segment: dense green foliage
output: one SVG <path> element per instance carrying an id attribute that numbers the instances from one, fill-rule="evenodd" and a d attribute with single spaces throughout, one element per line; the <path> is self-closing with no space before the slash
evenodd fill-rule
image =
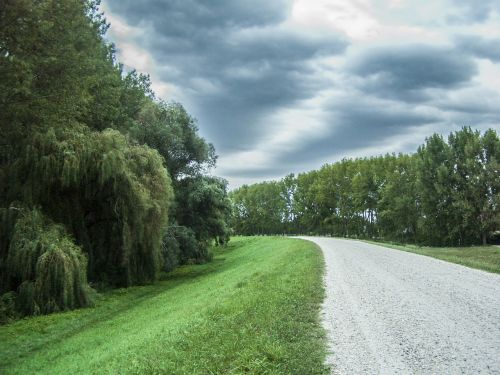
<path id="1" fill-rule="evenodd" d="M 205 172 L 215 165 L 216 159 L 214 147 L 198 135 L 195 121 L 178 103 L 156 103 L 149 101 L 143 107 L 138 115 L 136 127 L 132 131 L 139 141 L 157 150 L 163 158 L 172 180 L 175 195 L 170 212 L 171 216 L 171 225 L 164 238 L 163 249 L 170 247 L 178 256 L 173 257 L 172 252 L 166 256 L 165 269 L 170 269 L 175 264 L 185 264 L 189 262 L 201 262 L 210 258 L 207 245 L 213 240 L 222 245 L 229 241 L 229 228 L 227 222 L 231 213 L 231 204 L 227 196 L 227 182 L 222 179 L 206 175 Z"/>
<path id="2" fill-rule="evenodd" d="M 80 249 L 68 236 L 63 227 L 49 222 L 37 209 L 29 211 L 21 210 L 13 228 L 8 255 L 5 260 L 6 268 L 1 281 L 7 285 L 18 285 L 17 310 L 24 314 L 31 314 L 48 313 L 65 309 L 85 306 L 89 304 L 89 289 L 87 285 L 86 269 L 87 259 Z M 13 310 L 5 313 L 13 314 Z"/>
<path id="3" fill-rule="evenodd" d="M 319 312 L 324 293 L 322 284 L 323 262 L 320 250 L 310 242 L 295 239 L 275 238 L 235 238 L 223 251 L 216 249 L 212 263 L 178 268 L 157 284 L 110 291 L 104 293 L 94 309 L 83 309 L 22 320 L 0 328 L 0 373 L 5 374 L 65 374 L 69 373 L 172 374 L 329 374 L 323 365 L 325 354 L 325 335 L 319 323 Z"/>
<path id="4" fill-rule="evenodd" d="M 162 242 L 162 246 L 164 262 L 164 271 L 170 271 L 180 264 L 197 263 L 202 263 L 210 257 L 208 250 L 204 243 L 200 243 L 196 238 L 195 232 L 191 228 L 184 226 L 169 226 L 167 229 Z"/>
<path id="5" fill-rule="evenodd" d="M 500 228 L 500 140 L 495 131 L 491 129 L 482 134 L 469 128 L 465 128 L 450 135 L 447 142 L 439 135 L 433 135 L 412 155 L 390 155 L 352 160 L 347 159 L 295 177 L 291 175 L 279 181 L 266 182 L 242 187 L 231 193 L 234 213 L 233 225 L 236 233 L 253 234 L 312 233 L 349 237 L 374 238 L 441 246 L 468 245 L 487 242 L 488 237 Z"/>
<path id="6" fill-rule="evenodd" d="M 115 60 L 113 47 L 103 39 L 108 26 L 94 0 L 8 0 L 0 2 L 0 126 L 2 137 L 0 141 L 0 296 L 4 294 L 0 310 L 11 312 L 14 300 L 15 310 L 21 315 L 44 313 L 90 305 L 87 279 L 95 286 L 127 286 L 152 282 L 158 278 L 159 272 L 196 259 L 197 263 L 209 259 L 208 243 L 215 238 L 228 238 L 227 220 L 229 211 L 225 182 L 206 175 L 216 160 L 214 148 L 198 135 L 195 122 L 180 104 L 168 104 L 155 99 L 147 76 L 135 72 L 125 73 Z M 169 235 L 169 225 L 183 227 L 181 239 Z M 183 210 L 181 206 L 197 199 L 197 204 Z M 193 238 L 196 244 L 188 244 L 187 238 Z M 192 212 L 189 218 L 179 213 Z"/>

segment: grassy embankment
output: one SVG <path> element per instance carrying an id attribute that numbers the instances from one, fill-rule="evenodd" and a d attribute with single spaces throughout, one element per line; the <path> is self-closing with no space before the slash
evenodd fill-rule
<path id="1" fill-rule="evenodd" d="M 48 373 L 122 373 L 209 374 L 319 374 L 328 372 L 323 363 L 325 352 L 324 333 L 319 323 L 319 310 L 324 291 L 322 285 L 323 261 L 319 249 L 310 242 L 276 237 L 272 238 L 234 238 L 228 248 L 215 250 L 214 262 L 204 265 L 185 266 L 168 275 L 166 279 L 154 285 L 118 290 L 104 294 L 96 307 L 22 320 L 0 328 L 0 374 Z"/>
<path id="2" fill-rule="evenodd" d="M 376 244 L 400 250 L 428 256 L 473 268 L 495 273 L 500 273 L 500 247 L 496 246 L 483 246 L 461 247 L 423 247 L 412 245 L 406 245 L 382 242 L 366 241 Z"/>

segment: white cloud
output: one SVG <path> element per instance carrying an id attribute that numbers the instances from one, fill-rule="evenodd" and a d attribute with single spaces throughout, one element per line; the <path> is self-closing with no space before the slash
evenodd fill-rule
<path id="1" fill-rule="evenodd" d="M 479 75 L 475 79 L 475 83 L 480 86 L 499 92 L 500 88 L 500 64 L 496 63 L 496 64 L 488 60 L 484 59 L 478 59 L 479 69 Z"/>
<path id="2" fill-rule="evenodd" d="M 344 33 L 349 37 L 355 39 L 363 39 L 374 33 L 376 29 L 379 25 L 377 20 L 372 15 L 370 11 L 370 2 L 366 0 L 338 0 L 334 1 L 328 0 L 318 0 L 314 1 L 308 0 L 295 0 L 293 4 L 291 15 L 289 22 L 300 26 L 307 29 L 323 29 L 336 31 L 339 30 Z"/>

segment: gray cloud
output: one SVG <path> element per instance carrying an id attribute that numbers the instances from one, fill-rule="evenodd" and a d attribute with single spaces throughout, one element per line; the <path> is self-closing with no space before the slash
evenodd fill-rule
<path id="1" fill-rule="evenodd" d="M 475 126 L 479 128 L 500 122 L 500 113 L 497 105 L 498 91 L 487 91 L 474 78 L 480 67 L 476 58 L 486 58 L 497 64 L 500 60 L 500 39 L 484 39 L 466 33 L 460 36 L 444 35 L 451 43 L 449 48 L 435 45 L 430 41 L 410 45 L 395 41 L 390 42 L 378 41 L 378 48 L 357 43 L 331 31 L 319 33 L 309 30 L 295 30 L 282 23 L 289 17 L 291 0 L 259 0 L 251 1 L 217 0 L 210 1 L 194 0 L 104 0 L 112 14 L 120 17 L 128 24 L 141 28 L 144 32 L 126 43 L 135 43 L 150 53 L 155 62 L 155 78 L 174 86 L 183 97 L 163 98 L 169 100 L 180 100 L 198 120 L 202 134 L 215 145 L 225 169 L 216 172 L 228 178 L 258 180 L 319 167 L 319 163 L 332 157 L 350 155 L 356 150 L 386 146 L 389 138 L 412 140 L 414 132 L 421 136 L 423 129 L 447 133 L 458 124 Z M 319 136 L 305 136 L 302 144 L 291 143 L 276 150 L 264 149 L 271 139 L 282 135 L 275 128 L 284 125 L 269 122 L 280 110 L 293 109 L 308 111 L 309 106 L 317 106 L 318 118 L 324 118 L 326 130 Z M 441 20 L 453 13 L 449 21 L 463 25 L 482 22 L 492 17 L 492 12 L 500 10 L 500 1 L 453 0 L 449 7 L 443 7 Z M 255 150 L 265 156 L 253 165 L 250 159 L 247 165 L 233 165 L 226 159 L 236 152 Z M 322 57 L 340 56 L 340 63 L 318 62 Z M 448 27 L 442 23 L 421 26 L 417 19 L 418 27 Z M 301 114 L 296 121 L 308 121 Z M 287 121 L 292 122 L 296 120 L 291 114 Z M 312 98 L 320 98 L 316 101 L 306 101 Z M 328 101 L 325 96 L 332 95 Z"/>
<path id="2" fill-rule="evenodd" d="M 450 8 L 459 7 L 459 11 L 448 17 L 448 22 L 453 24 L 480 23 L 486 21 L 490 16 L 493 11 L 500 11 L 500 2 L 497 0 L 452 0 Z"/>
<path id="3" fill-rule="evenodd" d="M 300 145 L 280 154 L 267 166 L 260 168 L 230 169 L 230 176 L 260 179 L 281 176 L 293 171 L 297 172 L 311 169 L 318 168 L 323 160 L 334 158 L 340 159 L 356 150 L 385 145 L 387 138 L 395 136 L 409 136 L 423 126 L 440 123 L 444 120 L 438 115 L 423 114 L 413 111 L 409 108 L 403 108 L 395 103 L 382 103 L 371 100 L 363 100 L 356 96 L 331 104 L 329 118 L 330 128 L 322 134 L 321 138 Z M 423 138 L 416 141 L 418 143 L 422 142 Z"/>
<path id="4" fill-rule="evenodd" d="M 477 57 L 489 59 L 493 62 L 500 62 L 500 39 L 485 39 L 478 36 L 467 35 L 463 35 L 455 38 L 456 44 L 457 49 L 465 52 Z"/>
<path id="5" fill-rule="evenodd" d="M 455 88 L 467 83 L 477 72 L 477 68 L 471 57 L 457 51 L 426 45 L 411 45 L 409 46 L 391 46 L 371 49 L 363 52 L 353 60 L 349 71 L 355 75 L 363 78 L 361 85 L 362 89 L 380 97 L 391 98 L 397 98 L 409 101 L 425 101 L 428 97 L 425 89 L 446 89 Z"/>
<path id="6" fill-rule="evenodd" d="M 205 135 L 214 142 L 219 152 L 233 151 L 252 146 L 270 125 L 260 120 L 276 108 L 293 105 L 296 101 L 310 97 L 322 87 L 326 87 L 330 83 L 317 77 L 311 63 L 317 57 L 341 53 L 346 49 L 347 42 L 337 34 L 305 34 L 282 28 L 278 25 L 287 17 L 288 1 L 258 1 L 246 2 L 226 0 L 218 0 L 207 5 L 200 0 L 180 1 L 124 1 L 112 0 L 107 3 L 111 10 L 133 25 L 148 25 L 149 31 L 138 42 L 149 50 L 157 62 L 164 65 L 164 69 L 158 71 L 162 80 L 172 83 L 189 93 L 190 109 L 198 119 L 202 119 L 200 125 Z"/>
<path id="7" fill-rule="evenodd" d="M 482 116 L 485 118 L 495 118 L 500 124 L 500 112 L 498 109 L 498 103 L 500 103 L 500 92 L 480 87 L 475 87 L 464 90 L 449 92 L 434 101 L 434 105 L 444 111 L 451 112 L 456 112 L 456 116 Z"/>
<path id="8" fill-rule="evenodd" d="M 321 138 L 294 151 L 288 155 L 282 155 L 282 161 L 288 160 L 296 154 L 300 158 L 313 160 L 324 158 L 330 155 L 346 153 L 351 150 L 374 146 L 381 143 L 386 138 L 399 135 L 410 134 L 414 128 L 440 122 L 442 118 L 435 114 L 424 113 L 416 111 L 410 106 L 402 105 L 396 102 L 375 100 L 358 96 L 350 96 L 330 103 L 329 108 L 329 121 L 331 125 L 329 131 L 325 132 Z"/>
<path id="9" fill-rule="evenodd" d="M 261 181 L 264 179 L 276 179 L 284 177 L 287 173 L 293 173 L 291 169 L 297 165 L 289 162 L 281 164 L 276 163 L 264 168 L 235 168 L 230 171 L 231 177 L 249 179 L 254 179 L 257 181 Z"/>
<path id="10" fill-rule="evenodd" d="M 157 26 L 162 25 L 161 29 L 168 28 L 176 33 L 182 33 L 191 32 L 195 29 L 241 27 L 260 26 L 273 23 L 277 23 L 285 19 L 289 10 L 289 1 L 283 0 L 268 1 L 264 0 L 255 0 L 251 2 L 222 0 L 213 0 L 209 2 L 200 0 L 149 0 L 145 1 L 127 0 L 112 0 L 107 2 L 113 12 L 117 14 L 126 15 L 127 19 L 132 25 L 136 25 L 145 20 L 152 22 Z"/>

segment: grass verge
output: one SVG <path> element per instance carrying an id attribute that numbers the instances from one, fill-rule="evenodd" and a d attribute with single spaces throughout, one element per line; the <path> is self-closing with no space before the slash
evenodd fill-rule
<path id="1" fill-rule="evenodd" d="M 166 279 L 154 285 L 117 290 L 104 294 L 96 307 L 51 315 L 26 319 L 0 327 L 0 373 L 7 374 L 45 373 L 50 374 L 86 373 L 113 374 L 117 373 L 194 374 L 326 374 L 329 370 L 323 365 L 325 356 L 325 334 L 319 322 L 319 311 L 324 293 L 322 284 L 323 260 L 319 250 L 312 242 L 277 237 L 245 238 L 232 239 L 228 248 L 216 250 L 213 262 L 205 265 L 184 266 L 169 274 Z"/>
<path id="2" fill-rule="evenodd" d="M 428 256 L 454 263 L 494 273 L 500 273 L 500 247 L 496 246 L 483 246 L 461 247 L 422 247 L 414 245 L 406 245 L 374 241 L 365 241 L 387 247 L 414 253 Z"/>

